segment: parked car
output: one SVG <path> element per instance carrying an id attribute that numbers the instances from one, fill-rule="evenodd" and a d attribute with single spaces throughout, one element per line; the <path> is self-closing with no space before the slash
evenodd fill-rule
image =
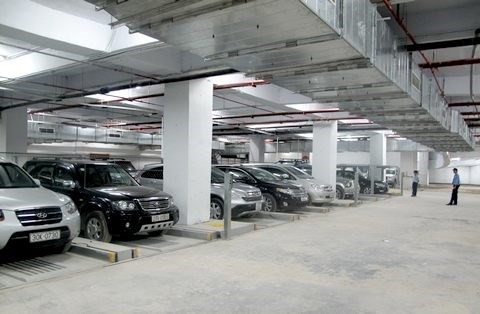
<path id="1" fill-rule="evenodd" d="M 220 169 L 232 173 L 234 182 L 243 183 L 257 187 L 261 190 L 264 200 L 264 204 L 263 209 L 266 211 L 276 211 L 282 209 L 305 207 L 308 203 L 308 195 L 305 189 L 300 185 L 293 184 L 279 179 L 266 170 L 251 166 L 237 166 L 222 165 L 216 166 Z"/>
<path id="2" fill-rule="evenodd" d="M 393 188 L 397 185 L 398 181 L 398 172 L 396 168 L 386 168 L 384 171 L 385 175 L 385 179 L 389 187 L 393 187 Z"/>
<path id="3" fill-rule="evenodd" d="M 355 192 L 353 179 L 345 178 L 337 175 L 336 180 L 336 199 L 343 199 L 353 197 Z M 312 165 L 306 163 L 302 161 L 294 161 L 290 162 L 286 161 L 282 161 L 278 164 L 289 165 L 293 165 L 297 168 L 303 171 L 312 176 Z"/>
<path id="4" fill-rule="evenodd" d="M 38 179 L 44 187 L 71 197 L 79 210 L 82 220 L 82 227 L 83 233 L 86 238 L 100 241 L 109 242 L 114 234 L 132 234 L 140 232 L 146 232 L 154 236 L 160 235 L 178 222 L 179 218 L 179 210 L 174 204 L 171 196 L 156 189 L 141 186 L 122 168 L 118 165 L 101 161 L 82 160 L 78 161 L 68 160 L 32 160 L 26 162 L 24 167 L 33 177 Z"/>
<path id="5" fill-rule="evenodd" d="M 133 176 L 136 175 L 137 171 L 137 170 L 133 165 L 131 161 L 123 159 L 108 159 L 107 162 L 113 163 L 118 165 L 128 172 L 129 174 Z"/>
<path id="6" fill-rule="evenodd" d="M 232 218 L 237 218 L 262 210 L 262 193 L 258 188 L 240 183 L 234 183 L 232 189 Z M 216 168 L 212 168 L 211 177 L 210 208 L 210 217 L 213 219 L 222 219 L 224 211 L 224 172 Z M 163 188 L 163 164 L 154 163 L 145 166 L 144 171 L 140 171 L 139 175 L 136 178 L 139 183 L 143 185 L 162 190 Z"/>
<path id="7" fill-rule="evenodd" d="M 360 193 L 367 194 L 371 194 L 371 180 L 361 175 L 359 175 L 359 179 Z M 374 194 L 383 194 L 388 192 L 388 185 L 384 182 L 375 179 L 374 184 Z M 339 176 L 354 180 L 355 176 L 355 172 L 351 170 L 341 170 L 337 169 L 337 176 Z"/>
<path id="8" fill-rule="evenodd" d="M 239 182 L 234 182 L 232 187 L 231 202 L 232 217 L 236 218 L 251 214 L 262 210 L 263 202 L 262 194 L 259 188 Z M 224 212 L 224 192 L 225 194 L 224 177 L 225 173 L 218 168 L 212 167 L 211 178 L 210 216 L 214 219 L 222 219 Z"/>
<path id="9" fill-rule="evenodd" d="M 80 217 L 74 202 L 68 197 L 49 190 L 42 187 L 20 167 L 10 162 L 0 161 L 0 251 L 9 250 L 19 252 L 28 250 L 32 248 L 52 248 L 59 252 L 65 252 L 70 248 L 72 240 L 80 233 Z"/>
<path id="10" fill-rule="evenodd" d="M 311 203 L 325 203 L 333 201 L 335 198 L 335 192 L 331 185 L 323 184 L 308 174 L 293 166 L 288 164 L 247 164 L 266 170 L 281 179 L 292 181 L 293 183 L 297 183 L 304 187 L 308 194 L 310 204 Z"/>

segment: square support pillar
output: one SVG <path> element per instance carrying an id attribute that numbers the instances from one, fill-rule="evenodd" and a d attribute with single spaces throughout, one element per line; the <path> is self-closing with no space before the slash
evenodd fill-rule
<path id="1" fill-rule="evenodd" d="M 199 79 L 190 81 L 166 84 L 165 89 L 165 100 L 163 134 L 164 179 L 164 191 L 172 195 L 180 211 L 180 224 L 193 224 L 208 221 L 210 216 L 210 192 L 212 133 L 213 84 L 206 79 Z"/>
<path id="2" fill-rule="evenodd" d="M 418 152 L 417 155 L 417 167 L 419 172 L 419 176 L 420 184 L 424 186 L 428 186 L 429 184 L 429 152 Z"/>
<path id="3" fill-rule="evenodd" d="M 264 136 L 252 136 L 251 138 L 250 136 L 249 149 L 249 162 L 258 162 L 263 163 L 265 160 L 265 140 Z"/>
<path id="4" fill-rule="evenodd" d="M 1 112 L 0 119 L 0 153 L 15 154 L 15 153 L 24 154 L 27 150 L 27 135 L 28 131 L 27 114 L 27 110 L 25 106 L 20 108 L 10 109 Z M 15 161 L 15 157 L 11 160 Z"/>
<path id="5" fill-rule="evenodd" d="M 373 174 L 371 177 L 378 180 L 382 178 L 382 169 L 376 167 L 378 166 L 382 166 L 386 165 L 387 150 L 386 137 L 383 133 L 379 133 L 381 134 L 376 134 L 370 137 L 370 164 L 372 168 Z"/>
<path id="6" fill-rule="evenodd" d="M 337 121 L 325 122 L 315 123 L 313 126 L 313 141 L 312 164 L 312 173 L 315 178 L 322 183 L 331 185 L 335 188 L 336 184 L 337 149 Z"/>

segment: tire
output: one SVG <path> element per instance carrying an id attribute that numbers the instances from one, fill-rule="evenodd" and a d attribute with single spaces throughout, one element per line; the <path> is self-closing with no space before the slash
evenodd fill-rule
<path id="1" fill-rule="evenodd" d="M 269 212 L 273 212 L 277 211 L 277 204 L 275 199 L 272 195 L 264 193 L 263 195 L 264 199 L 263 210 Z"/>
<path id="2" fill-rule="evenodd" d="M 85 238 L 98 241 L 105 242 L 111 242 L 112 236 L 109 231 L 105 216 L 102 212 L 98 211 L 93 211 L 86 216 L 84 227 L 84 234 Z"/>
<path id="3" fill-rule="evenodd" d="M 371 194 L 371 188 L 369 187 L 365 187 L 363 190 L 363 194 Z"/>
<path id="4" fill-rule="evenodd" d="M 165 230 L 156 230 L 158 231 L 154 231 L 148 232 L 148 235 L 154 237 L 158 237 L 163 235 Z"/>
<path id="5" fill-rule="evenodd" d="M 343 188 L 339 186 L 336 186 L 336 199 L 344 199 L 345 197 L 345 193 Z"/>
<path id="6" fill-rule="evenodd" d="M 210 218 L 213 219 L 223 219 L 224 207 L 224 203 L 221 199 L 217 198 L 211 198 L 210 207 Z"/>

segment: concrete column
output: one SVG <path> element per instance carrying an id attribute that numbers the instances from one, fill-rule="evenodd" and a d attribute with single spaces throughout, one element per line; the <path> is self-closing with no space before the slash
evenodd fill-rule
<path id="1" fill-rule="evenodd" d="M 373 176 L 376 180 L 382 178 L 382 169 L 376 168 L 377 166 L 381 166 L 386 165 L 387 148 L 385 135 L 382 133 L 380 134 L 376 134 L 370 137 L 370 165 L 373 166 Z"/>
<path id="2" fill-rule="evenodd" d="M 428 186 L 429 184 L 429 152 L 418 152 L 417 155 L 417 170 L 419 171 L 419 175 L 420 183 L 423 186 Z"/>
<path id="3" fill-rule="evenodd" d="M 329 184 L 335 187 L 336 183 L 337 148 L 337 121 L 332 122 L 325 122 L 315 123 L 313 126 L 313 137 L 311 162 L 312 164 L 312 175 L 323 184 Z"/>
<path id="4" fill-rule="evenodd" d="M 265 158 L 265 140 L 264 136 L 259 136 L 255 135 L 255 136 L 250 137 L 249 150 L 249 162 L 264 162 Z"/>
<path id="5" fill-rule="evenodd" d="M 180 224 L 193 224 L 210 220 L 210 188 L 211 166 L 212 134 L 212 119 L 213 85 L 206 78 L 189 81 L 165 84 L 165 98 L 163 134 L 164 180 L 164 191 L 172 195 L 180 211 Z"/>
<path id="6" fill-rule="evenodd" d="M 27 134 L 28 130 L 27 117 L 27 111 L 25 107 L 10 109 L 0 112 L 0 153 L 8 153 L 7 158 L 17 162 L 15 153 L 26 153 L 27 149 Z"/>

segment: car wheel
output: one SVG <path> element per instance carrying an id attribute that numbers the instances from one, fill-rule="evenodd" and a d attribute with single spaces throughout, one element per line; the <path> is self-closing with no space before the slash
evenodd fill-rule
<path id="1" fill-rule="evenodd" d="M 85 220 L 84 233 L 86 238 L 89 239 L 104 242 L 111 242 L 112 237 L 108 229 L 108 226 L 105 217 L 103 213 L 99 211 L 95 211 L 88 214 Z"/>
<path id="2" fill-rule="evenodd" d="M 275 212 L 277 209 L 277 204 L 275 199 L 272 195 L 268 194 L 264 194 L 264 201 L 263 210 L 269 212 Z"/>
<path id="3" fill-rule="evenodd" d="M 345 197 L 345 193 L 342 187 L 338 186 L 336 186 L 336 199 L 344 199 Z"/>
<path id="4" fill-rule="evenodd" d="M 163 235 L 165 230 L 159 230 L 155 231 L 152 231 L 148 232 L 148 235 L 154 237 L 158 237 Z"/>
<path id="5" fill-rule="evenodd" d="M 365 187 L 363 190 L 363 194 L 371 194 L 371 188 L 369 187 Z"/>
<path id="6" fill-rule="evenodd" d="M 223 219 L 223 216 L 224 204 L 222 200 L 217 198 L 211 198 L 210 207 L 210 218 L 213 219 Z"/>

